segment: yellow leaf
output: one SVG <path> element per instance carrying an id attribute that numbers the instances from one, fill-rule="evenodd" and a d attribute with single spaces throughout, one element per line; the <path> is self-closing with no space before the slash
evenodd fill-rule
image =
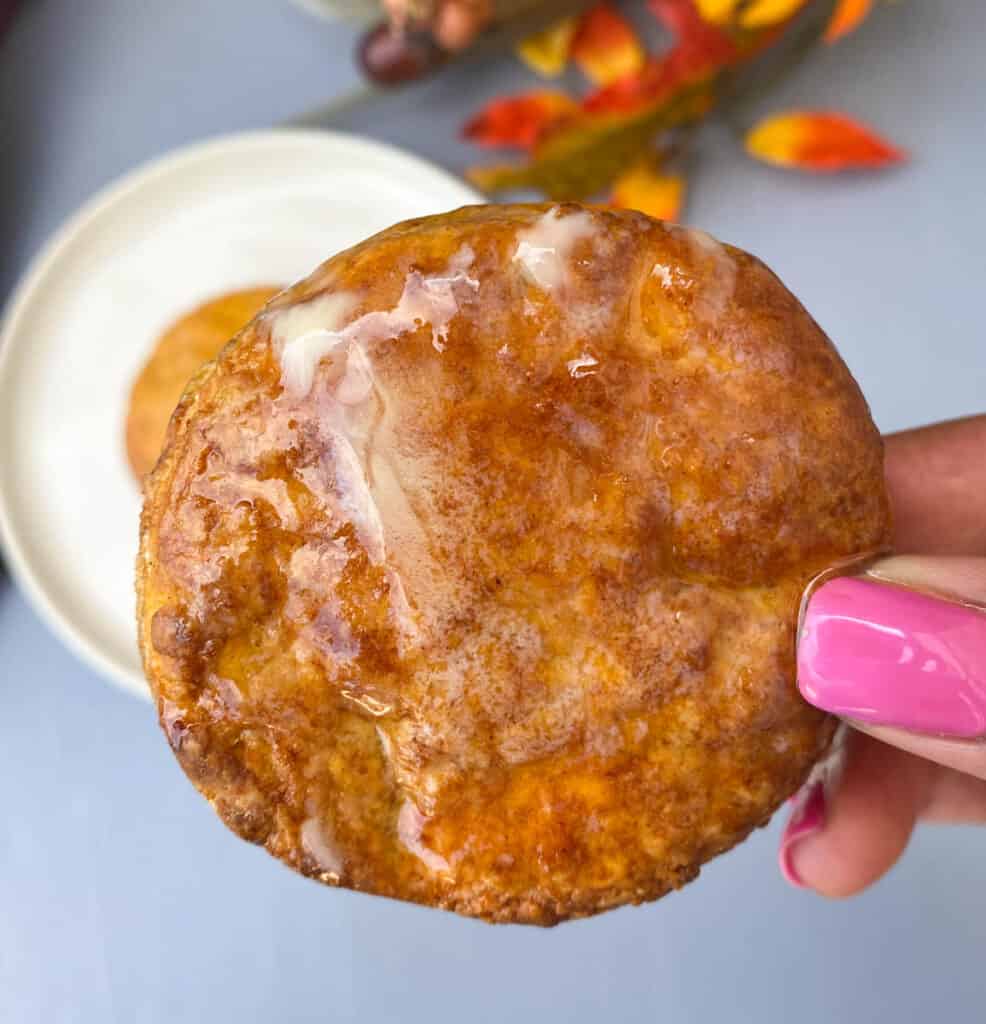
<path id="1" fill-rule="evenodd" d="M 873 6 L 873 0 L 839 0 L 825 31 L 824 38 L 827 43 L 833 43 L 855 30 L 864 21 L 871 11 Z"/>
<path id="2" fill-rule="evenodd" d="M 665 172 L 654 158 L 648 158 L 634 165 L 615 181 L 612 196 L 613 205 L 623 208 L 638 210 L 658 219 L 668 221 L 677 221 L 681 212 L 685 191 L 685 181 L 682 176 Z"/>
<path id="3" fill-rule="evenodd" d="M 806 0 L 754 0 L 742 13 L 740 20 L 743 27 L 750 29 L 766 27 L 788 19 L 797 13 L 801 8 L 805 6 Z"/>
<path id="4" fill-rule="evenodd" d="M 729 21 L 732 17 L 738 4 L 738 0 L 696 0 L 696 7 L 700 15 L 704 20 L 717 23 L 724 23 Z"/>
<path id="5" fill-rule="evenodd" d="M 577 16 L 570 16 L 523 40 L 516 47 L 517 56 L 529 67 L 542 76 L 551 78 L 559 76 L 565 69 L 568 61 L 572 42 L 578 23 Z"/>

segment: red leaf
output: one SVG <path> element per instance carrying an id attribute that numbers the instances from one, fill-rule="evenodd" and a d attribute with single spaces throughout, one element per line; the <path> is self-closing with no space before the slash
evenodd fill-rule
<path id="1" fill-rule="evenodd" d="M 695 57 L 701 53 L 710 63 L 726 64 L 738 58 L 738 50 L 734 41 L 725 31 L 702 18 L 693 0 L 648 0 L 648 5 L 653 15 L 677 38 L 676 48 L 681 48 Z"/>
<path id="2" fill-rule="evenodd" d="M 590 94 L 583 102 L 583 109 L 593 113 L 614 112 L 628 113 L 646 105 L 666 100 L 681 86 L 696 83 L 737 62 L 745 56 L 726 33 L 704 21 L 698 13 L 692 0 L 650 0 L 651 10 L 678 36 L 675 45 L 660 57 L 651 57 L 636 74 L 623 78 Z"/>
<path id="3" fill-rule="evenodd" d="M 580 19 L 570 50 L 571 56 L 586 76 L 597 85 L 605 85 L 638 71 L 644 63 L 645 54 L 634 30 L 626 19 L 607 3 L 601 3 L 587 11 Z"/>
<path id="4" fill-rule="evenodd" d="M 582 104 L 583 110 L 591 113 L 630 112 L 671 92 L 678 80 L 669 60 L 652 57 L 637 74 L 625 77 L 586 96 Z"/>
<path id="5" fill-rule="evenodd" d="M 474 143 L 488 148 L 503 147 L 532 148 L 548 129 L 578 110 L 578 105 L 569 97 L 561 93 L 544 90 L 495 99 L 468 121 L 463 130 L 464 137 Z"/>

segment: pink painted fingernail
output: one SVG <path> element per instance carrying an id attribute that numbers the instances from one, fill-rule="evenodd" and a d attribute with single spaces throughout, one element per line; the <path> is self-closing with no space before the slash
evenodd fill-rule
<path id="1" fill-rule="evenodd" d="M 931 734 L 968 738 L 986 734 L 986 615 L 973 608 L 897 586 L 860 578 L 839 578 L 822 585 L 809 600 L 798 644 L 798 684 L 804 698 L 815 706 L 839 716 Z"/>
<path id="2" fill-rule="evenodd" d="M 795 808 L 785 828 L 778 853 L 779 868 L 785 879 L 792 885 L 799 888 L 807 888 L 796 869 L 794 855 L 798 843 L 808 836 L 821 830 L 825 823 L 825 814 L 826 804 L 823 782 L 817 781 L 808 786 L 796 799 Z"/>

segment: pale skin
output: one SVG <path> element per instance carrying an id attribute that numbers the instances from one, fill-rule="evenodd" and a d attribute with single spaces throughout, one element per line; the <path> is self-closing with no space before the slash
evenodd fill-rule
<path id="1" fill-rule="evenodd" d="M 443 0 L 435 6 L 430 28 L 437 42 L 445 49 L 451 51 L 458 51 L 468 46 L 489 21 L 492 7 L 490 0 Z M 385 0 L 385 5 L 395 24 L 402 24 L 405 19 L 408 5 L 407 0 Z"/>
<path id="2" fill-rule="evenodd" d="M 797 842 L 796 872 L 803 884 L 825 896 L 842 899 L 862 891 L 886 873 L 901 856 L 918 822 L 986 823 L 986 739 L 967 741 L 945 740 L 895 728 L 850 724 L 841 774 L 828 792 L 824 828 Z M 895 548 L 901 555 L 920 555 L 893 561 L 893 575 L 897 581 L 958 594 L 968 601 L 986 606 L 986 415 L 892 435 L 886 439 L 886 473 L 895 513 Z"/>

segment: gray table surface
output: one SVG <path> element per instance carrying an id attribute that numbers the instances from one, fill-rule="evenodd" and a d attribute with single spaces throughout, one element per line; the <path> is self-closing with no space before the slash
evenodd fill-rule
<path id="1" fill-rule="evenodd" d="M 924 828 L 895 872 L 863 897 L 842 905 L 788 889 L 773 867 L 779 822 L 707 869 L 700 882 L 658 904 L 548 931 L 489 927 L 435 912 L 319 887 L 293 875 L 225 831 L 183 778 L 158 733 L 149 708 L 108 687 L 53 640 L 9 580 L 0 586 L 0 1020 L 14 1022 L 399 1021 L 803 1021 L 980 1021 L 986 1005 L 986 831 Z M 775 105 L 843 105 L 881 127 L 915 154 L 910 166 L 881 176 L 826 180 L 787 176 L 746 162 L 724 129 L 707 135 L 690 220 L 761 255 L 781 274 L 837 341 L 887 431 L 986 407 L 986 334 L 982 326 L 986 77 L 981 49 L 986 32 L 986 3 L 912 1 L 881 11 L 863 33 L 821 56 L 774 99 Z M 210 134 L 271 125 L 339 93 L 356 81 L 349 59 L 354 29 L 313 20 L 283 0 L 35 0 L 0 51 L 0 298 L 56 225 L 95 189 L 150 156 Z M 436 82 L 415 102 L 395 100 L 372 117 L 371 131 L 462 167 L 469 154 L 454 138 L 454 127 L 483 97 L 529 80 L 506 59 Z"/>

